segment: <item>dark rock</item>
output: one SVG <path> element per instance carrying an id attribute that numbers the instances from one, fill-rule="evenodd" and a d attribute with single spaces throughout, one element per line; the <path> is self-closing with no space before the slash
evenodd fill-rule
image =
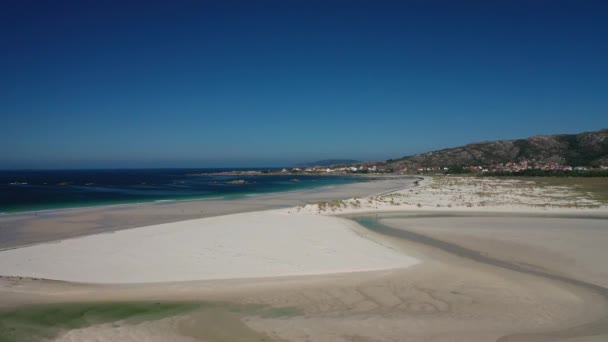
<path id="1" fill-rule="evenodd" d="M 237 185 L 250 184 L 246 180 L 238 180 L 226 181 L 225 184 Z"/>

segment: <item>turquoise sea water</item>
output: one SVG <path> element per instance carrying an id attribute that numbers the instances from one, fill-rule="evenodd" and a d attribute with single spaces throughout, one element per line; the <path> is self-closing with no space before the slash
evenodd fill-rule
<path id="1" fill-rule="evenodd" d="M 162 201 L 175 201 L 209 199 L 219 198 L 229 200 L 266 193 L 288 191 L 364 181 L 360 178 L 343 176 L 299 175 L 266 175 L 252 176 L 200 175 L 204 173 L 228 171 L 224 169 L 146 169 L 138 170 L 58 170 L 0 171 L 0 213 L 8 213 L 92 206 Z M 235 180 L 244 180 L 246 184 L 229 184 Z"/>

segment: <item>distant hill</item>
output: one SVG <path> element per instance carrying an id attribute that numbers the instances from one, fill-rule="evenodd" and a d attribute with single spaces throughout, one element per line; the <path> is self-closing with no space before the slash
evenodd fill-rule
<path id="1" fill-rule="evenodd" d="M 293 166 L 298 167 L 305 167 L 324 166 L 329 166 L 343 164 L 352 164 L 359 163 L 361 162 L 357 160 L 347 159 L 325 159 L 327 160 L 322 160 L 314 162 L 306 163 L 302 163 L 296 164 Z"/>
<path id="2" fill-rule="evenodd" d="M 554 162 L 576 166 L 608 165 L 608 128 L 597 131 L 572 134 L 542 135 L 530 137 L 526 139 L 504 140 L 474 143 L 459 147 L 445 149 L 386 161 L 386 167 L 440 167 L 480 165 L 486 165 L 497 163 L 515 162 L 525 159 L 543 163 Z"/>

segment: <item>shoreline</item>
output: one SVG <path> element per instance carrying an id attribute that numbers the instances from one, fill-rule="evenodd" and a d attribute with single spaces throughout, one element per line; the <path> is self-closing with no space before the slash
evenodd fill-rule
<path id="1" fill-rule="evenodd" d="M 0 217 L 4 216 L 17 215 L 35 215 L 41 213 L 68 211 L 83 209 L 96 208 L 105 208 L 122 207 L 133 206 L 150 205 L 166 203 L 183 202 L 203 201 L 210 200 L 223 200 L 226 198 L 218 195 L 218 197 L 187 199 L 179 200 L 181 199 L 154 200 L 141 202 L 118 203 L 110 204 L 88 205 L 82 206 L 70 207 L 66 207 L 46 209 L 35 210 L 21 211 L 16 211 L 0 212 Z"/>
<path id="2" fill-rule="evenodd" d="M 265 210 L 287 208 L 328 199 L 343 199 L 373 195 L 396 189 L 408 188 L 413 181 L 411 177 L 390 177 L 367 182 L 358 182 L 346 184 L 331 185 L 285 192 L 265 193 L 253 196 L 227 200 L 223 199 L 214 199 L 135 204 L 67 209 L 28 213 L 17 213 L 9 215 L 0 215 L 0 228 L 3 233 L 3 238 L 0 242 L 0 250 L 9 249 L 45 242 L 87 235 L 173 222 L 209 217 Z"/>
<path id="3" fill-rule="evenodd" d="M 270 195 L 276 195 L 288 193 L 294 193 L 311 191 L 338 186 L 346 186 L 362 182 L 380 181 L 390 179 L 396 179 L 413 178 L 422 179 L 425 177 L 413 175 L 350 175 L 352 174 L 337 175 L 333 174 L 327 175 L 322 174 L 318 175 L 303 175 L 304 177 L 309 176 L 319 176 L 336 177 L 347 176 L 355 178 L 368 178 L 367 180 L 354 182 L 345 184 L 334 184 L 315 186 L 291 190 L 283 190 L 264 192 L 250 193 L 246 192 L 234 194 L 233 193 L 212 195 L 216 197 L 208 197 L 165 199 L 154 199 L 147 201 L 128 202 L 120 203 L 98 204 L 70 207 L 51 208 L 36 210 L 14 211 L 6 211 L 0 212 L 0 218 L 3 217 L 18 215 L 33 215 L 41 213 L 60 211 L 72 211 L 84 209 L 122 207 L 162 204 L 163 203 L 174 203 L 193 202 L 213 200 L 220 200 L 231 201 L 250 197 L 254 197 Z M 389 193 L 400 189 L 393 189 L 386 192 Z M 267 174 L 261 174 L 258 176 L 263 176 Z"/>
<path id="4" fill-rule="evenodd" d="M 329 183 L 329 185 L 312 186 L 293 190 L 288 189 L 275 191 L 261 192 L 224 193 L 210 194 L 208 198 L 204 196 L 192 198 L 181 198 L 164 199 L 134 200 L 133 202 L 129 201 L 122 202 L 118 200 L 114 203 L 59 207 L 55 208 L 47 208 L 35 210 L 28 210 L 4 211 L 0 212 L 0 217 L 4 216 L 26 214 L 34 214 L 53 211 L 74 210 L 92 208 L 100 208 L 120 206 L 137 206 L 141 205 L 174 202 L 204 201 L 208 200 L 217 199 L 231 200 L 249 196 L 280 194 L 280 193 L 302 191 L 311 190 L 325 187 L 336 186 Z M 321 175 L 331 177 L 342 177 L 346 176 L 354 178 L 369 178 L 361 175 Z M 378 179 L 389 178 L 389 176 L 376 175 Z M 214 175 L 229 175 L 227 174 L 205 174 L 205 176 Z M 336 185 L 346 185 L 362 181 L 354 181 L 351 183 Z M 305 177 L 310 176 L 321 176 L 319 175 L 300 175 Z M 372 179 L 365 181 L 374 181 L 373 177 L 368 177 Z M 256 175 L 253 176 L 261 176 L 266 174 Z M 237 176 L 242 174 L 233 174 Z"/>

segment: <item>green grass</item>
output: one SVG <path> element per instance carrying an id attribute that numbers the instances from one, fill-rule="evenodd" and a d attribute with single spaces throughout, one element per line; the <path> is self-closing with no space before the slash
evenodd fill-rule
<path id="1" fill-rule="evenodd" d="M 36 341 L 54 338 L 62 331 L 80 328 L 96 324 L 100 324 L 118 321 L 125 321 L 132 324 L 148 320 L 155 320 L 184 313 L 199 308 L 200 304 L 188 303 L 161 303 L 139 302 L 131 302 L 127 303 L 101 303 L 40 305 L 26 306 L 11 310 L 0 312 L 0 341 L 4 342 L 13 341 Z"/>
<path id="2" fill-rule="evenodd" d="M 23 306 L 15 309 L 0 311 L 0 342 L 43 341 L 52 339 L 69 330 L 87 327 L 92 325 L 116 322 L 120 324 L 135 324 L 145 321 L 152 321 L 173 316 L 188 314 L 193 315 L 208 313 L 196 322 L 196 326 L 190 328 L 192 335 L 206 341 L 224 341 L 221 336 L 233 334 L 235 339 L 244 336 L 249 336 L 251 341 L 265 340 L 270 341 L 266 337 L 255 332 L 244 325 L 238 317 L 244 315 L 254 315 L 262 317 L 281 318 L 288 318 L 300 314 L 297 309 L 290 307 L 272 307 L 264 305 L 245 305 L 215 302 L 200 302 L 196 303 L 180 302 L 115 302 L 111 303 L 67 303 Z"/>
<path id="3" fill-rule="evenodd" d="M 287 318 L 299 315 L 300 311 L 295 308 L 291 307 L 284 307 L 282 308 L 269 308 L 260 312 L 260 316 L 262 317 L 269 318 Z"/>
<path id="4" fill-rule="evenodd" d="M 320 212 L 321 211 L 331 210 L 333 211 L 337 209 L 339 209 L 343 207 L 345 208 L 347 207 L 347 203 L 341 200 L 332 200 L 330 201 L 323 201 L 312 203 L 317 205 Z"/>
<path id="5" fill-rule="evenodd" d="M 608 204 L 608 178 L 587 178 L 579 177 L 573 178 L 559 177 L 539 177 L 521 178 L 518 179 L 533 181 L 539 186 L 568 186 L 582 193 L 589 193 L 594 197 L 592 198 L 606 204 Z"/>

